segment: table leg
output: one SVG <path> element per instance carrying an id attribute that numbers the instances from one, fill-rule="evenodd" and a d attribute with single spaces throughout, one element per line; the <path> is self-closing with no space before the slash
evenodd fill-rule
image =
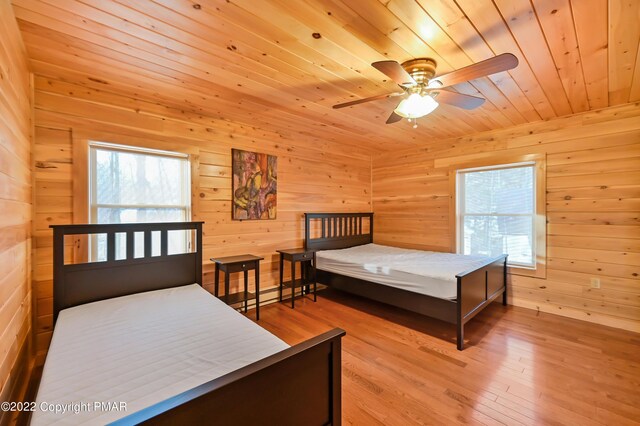
<path id="1" fill-rule="evenodd" d="M 246 269 L 244 272 L 244 300 L 245 298 L 244 305 L 244 312 L 247 313 L 248 307 L 248 272 Z"/>
<path id="2" fill-rule="evenodd" d="M 301 297 L 304 295 L 305 291 L 305 284 L 307 276 L 306 273 L 306 262 L 302 261 L 301 263 L 300 261 L 301 275 Z"/>
<path id="3" fill-rule="evenodd" d="M 256 297 L 255 295 L 256 305 L 256 321 L 260 320 L 259 319 L 259 313 L 260 289 L 259 282 L 260 270 L 259 261 L 256 261 L 255 274 L 255 289 Z"/>
<path id="4" fill-rule="evenodd" d="M 224 271 L 225 273 L 225 297 L 224 295 L 225 303 L 229 302 L 228 301 L 229 290 L 230 284 L 230 279 L 229 275 L 230 275 L 228 271 Z"/>
<path id="5" fill-rule="evenodd" d="M 279 282 L 279 302 L 282 302 L 283 284 L 283 276 L 284 270 L 283 272 L 284 264 L 284 257 L 282 253 L 280 253 L 280 261 L 279 265 L 280 269 L 279 274 L 280 281 Z"/>
<path id="6" fill-rule="evenodd" d="M 291 263 L 291 305 L 292 309 L 294 309 L 295 301 L 295 261 L 292 260 L 290 263 Z"/>
<path id="7" fill-rule="evenodd" d="M 316 256 L 314 251 L 313 256 L 313 262 L 312 266 L 313 270 L 313 286 L 314 302 L 318 301 L 317 300 L 316 292 L 317 288 L 317 275 L 316 260 Z"/>
<path id="8" fill-rule="evenodd" d="M 219 265 L 217 262 L 215 265 L 215 277 L 214 293 L 215 297 L 219 297 Z"/>
<path id="9" fill-rule="evenodd" d="M 311 260 L 307 260 L 309 261 L 305 261 L 305 284 L 306 282 L 305 289 L 305 294 L 309 294 L 311 289 L 309 283 L 311 282 L 311 278 L 312 266 Z"/>

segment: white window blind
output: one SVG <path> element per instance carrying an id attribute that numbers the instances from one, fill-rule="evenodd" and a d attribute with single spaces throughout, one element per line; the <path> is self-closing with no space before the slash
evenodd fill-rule
<path id="1" fill-rule="evenodd" d="M 92 223 L 109 223 L 176 222 L 190 220 L 190 171 L 188 155 L 184 154 L 130 147 L 104 143 L 92 142 L 90 146 L 90 219 Z M 185 252 L 187 241 L 186 233 L 182 234 L 170 232 L 168 240 L 169 253 Z M 91 246 L 92 259 L 97 260 L 106 258 L 106 238 L 99 236 L 93 239 Z M 116 259 L 124 257 L 126 240 L 116 235 Z M 143 234 L 136 234 L 135 257 L 141 257 L 144 249 L 142 242 Z M 152 244 L 153 252 L 159 251 L 159 233 L 152 233 Z"/>
<path id="2" fill-rule="evenodd" d="M 509 255 L 508 261 L 510 265 L 532 268 L 536 267 L 536 237 L 535 220 L 536 208 L 535 203 L 536 183 L 534 163 L 519 163 L 490 168 L 459 170 L 457 176 L 458 236 L 458 253 L 467 254 L 493 256 L 505 253 Z"/>

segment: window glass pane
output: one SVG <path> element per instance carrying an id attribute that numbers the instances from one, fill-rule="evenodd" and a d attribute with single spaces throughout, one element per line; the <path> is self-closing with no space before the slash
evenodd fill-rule
<path id="1" fill-rule="evenodd" d="M 119 208 L 98 208 L 97 213 L 98 223 L 132 223 L 155 222 L 166 222 L 187 221 L 186 212 L 182 209 L 155 209 L 143 208 L 139 209 Z M 134 258 L 144 257 L 144 240 L 143 233 L 135 233 Z M 186 252 L 186 244 L 185 239 L 175 238 L 168 238 L 169 247 L 176 253 L 182 253 Z M 116 259 L 122 259 L 126 258 L 126 239 L 123 237 L 120 241 L 116 240 Z M 160 233 L 155 231 L 152 235 L 152 256 L 156 256 L 160 255 Z M 97 254 L 106 258 L 106 235 L 101 238 L 97 238 Z"/>
<path id="2" fill-rule="evenodd" d="M 180 208 L 166 208 L 162 209 L 156 208 L 135 208 L 99 207 L 97 210 L 97 223 L 138 223 L 161 222 L 167 222 L 186 221 L 186 213 L 184 209 Z"/>
<path id="3" fill-rule="evenodd" d="M 193 251 L 189 249 L 189 242 L 195 238 L 191 230 L 173 230 L 168 232 L 168 255 L 177 254 L 188 253 Z"/>
<path id="4" fill-rule="evenodd" d="M 168 157 L 131 152 L 114 151 L 96 148 L 96 156 L 95 173 L 97 192 L 94 199 L 97 204 L 135 205 L 180 205 L 185 203 L 183 191 L 183 174 L 188 160 L 182 158 Z"/>
<path id="5" fill-rule="evenodd" d="M 96 251 L 92 251 L 91 260 L 93 262 L 103 262 L 107 260 L 107 234 L 89 234 L 89 240 L 92 247 L 97 247 Z"/>
<path id="6" fill-rule="evenodd" d="M 187 157 L 176 157 L 140 151 L 121 151 L 96 145 L 91 145 L 91 223 L 139 223 L 188 221 L 190 204 L 189 163 Z M 168 237 L 168 248 L 170 253 L 185 253 L 191 240 L 183 236 Z M 91 246 L 91 258 L 102 258 L 106 253 L 106 237 L 94 237 Z M 144 257 L 144 240 L 143 233 L 135 232 L 134 258 Z M 126 259 L 126 238 L 116 238 L 116 259 Z M 160 255 L 160 232 L 153 232 L 151 240 L 151 250 L 152 256 Z"/>
<path id="7" fill-rule="evenodd" d="M 464 190 L 463 214 L 534 214 L 534 191 L 533 166 L 513 168 L 462 173 Z"/>
<path id="8" fill-rule="evenodd" d="M 135 232 L 134 235 L 134 258 L 143 258 L 144 256 L 144 232 Z"/>
<path id="9" fill-rule="evenodd" d="M 160 256 L 161 252 L 161 246 L 160 248 L 161 240 L 161 235 L 160 231 L 152 231 L 151 234 L 151 256 Z"/>
<path id="10" fill-rule="evenodd" d="M 115 260 L 121 260 L 126 259 L 126 244 L 127 242 L 126 237 L 126 233 L 115 233 Z"/>
<path id="11" fill-rule="evenodd" d="M 505 253 L 509 255 L 508 260 L 510 264 L 517 264 L 527 266 L 534 266 L 534 241 L 532 216 L 465 216 L 463 222 L 463 230 L 462 253 L 469 255 L 497 256 Z"/>

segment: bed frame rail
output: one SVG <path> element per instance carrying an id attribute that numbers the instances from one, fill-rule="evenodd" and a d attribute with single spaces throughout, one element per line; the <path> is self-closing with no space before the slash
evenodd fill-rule
<path id="1" fill-rule="evenodd" d="M 159 425 L 215 424 L 228 425 L 341 425 L 341 339 L 346 333 L 339 328 L 330 331 L 176 396 L 116 421 L 111 425 L 131 425 L 136 424 Z"/>

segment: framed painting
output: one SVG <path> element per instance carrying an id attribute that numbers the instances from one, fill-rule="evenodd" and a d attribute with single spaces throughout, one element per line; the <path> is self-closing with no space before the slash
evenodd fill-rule
<path id="1" fill-rule="evenodd" d="M 277 208 L 277 157 L 261 153 L 232 149 L 232 220 L 254 220 L 275 219 Z"/>

